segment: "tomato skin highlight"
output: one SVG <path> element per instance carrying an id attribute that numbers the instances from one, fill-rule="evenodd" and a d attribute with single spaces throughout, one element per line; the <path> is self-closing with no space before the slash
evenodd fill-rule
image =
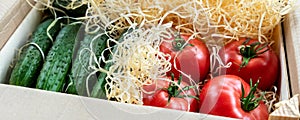
<path id="1" fill-rule="evenodd" d="M 174 74 L 176 78 L 178 78 L 180 74 L 179 69 L 180 70 L 186 74 L 191 76 L 195 83 L 199 83 L 199 81 L 203 81 L 206 78 L 210 68 L 210 54 L 208 49 L 204 42 L 196 38 L 189 40 L 187 45 L 182 49 L 177 51 L 178 50 L 174 50 L 174 46 L 172 45 L 172 41 L 174 41 L 175 37 L 171 39 L 163 41 L 161 45 L 160 46 L 160 51 L 171 56 L 171 59 L 172 67 L 171 71 L 166 74 L 170 75 L 172 73 Z M 180 36 L 183 40 L 187 41 L 189 39 L 190 35 L 185 35 L 181 34 Z M 183 74 L 183 76 L 182 80 L 187 83 L 191 83 L 189 79 L 185 76 Z M 177 71 L 174 66 L 175 64 L 178 70 Z M 177 58 L 176 54 L 178 54 Z M 175 58 L 175 63 L 174 61 Z"/>
<path id="2" fill-rule="evenodd" d="M 228 68 L 223 68 L 221 74 L 229 74 L 236 75 L 240 77 L 248 83 L 249 83 L 251 78 L 254 84 L 255 83 L 260 79 L 260 83 L 257 87 L 262 90 L 267 90 L 271 89 L 274 84 L 275 84 L 279 77 L 280 71 L 280 66 L 279 59 L 275 52 L 272 50 L 270 46 L 268 46 L 264 49 L 262 51 L 268 48 L 269 50 L 255 57 L 250 59 L 248 64 L 244 67 L 240 68 L 241 65 L 243 60 L 243 56 L 241 55 L 239 47 L 246 41 L 246 39 L 242 39 L 238 41 L 234 41 L 227 44 L 220 50 L 219 54 L 222 60 L 226 65 L 230 62 L 233 64 Z M 251 39 L 246 45 L 253 43 L 258 41 L 254 39 Z"/>
<path id="3" fill-rule="evenodd" d="M 198 102 L 195 98 L 185 97 L 179 98 L 181 97 L 171 97 L 169 102 L 168 103 L 169 94 L 167 90 L 166 90 L 169 86 L 170 82 L 162 79 L 158 79 L 157 81 L 156 79 L 156 84 L 154 81 L 152 84 L 143 86 L 144 91 L 151 92 L 155 91 L 153 92 L 155 93 L 147 93 L 143 92 L 143 104 L 147 106 L 153 106 L 165 108 L 180 110 L 185 111 L 194 112 L 198 112 L 199 110 L 199 100 Z M 188 95 L 196 96 L 196 93 L 194 89 L 190 89 L 184 92 Z M 184 87 L 189 85 L 183 81 L 181 81 L 180 87 Z M 183 92 L 179 94 L 184 96 Z M 174 82 L 177 82 L 176 78 Z M 169 79 L 171 78 L 166 78 Z"/>
<path id="4" fill-rule="evenodd" d="M 244 98 L 245 97 L 246 97 L 250 91 L 250 86 L 241 78 L 237 76 L 233 75 L 221 75 L 210 80 L 205 84 L 200 94 L 200 104 L 199 102 L 200 109 L 200 113 L 202 113 L 222 116 L 247 120 L 267 120 L 269 115 L 268 112 L 266 105 L 261 101 L 257 104 L 260 104 L 255 109 L 248 112 L 243 110 L 241 105 L 241 101 L 242 93 L 241 84 L 243 85 L 245 92 Z"/>

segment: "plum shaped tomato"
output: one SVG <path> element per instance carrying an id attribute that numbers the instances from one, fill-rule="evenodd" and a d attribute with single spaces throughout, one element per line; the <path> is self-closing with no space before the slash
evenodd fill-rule
<path id="1" fill-rule="evenodd" d="M 204 86 L 200 94 L 200 113 L 204 113 L 209 114 L 222 116 L 247 120 L 267 120 L 269 115 L 266 105 L 261 101 L 262 97 L 258 98 L 254 94 L 257 88 L 258 81 L 253 87 L 251 82 L 250 86 L 241 78 L 235 75 L 223 75 L 210 79 Z"/>
<path id="2" fill-rule="evenodd" d="M 190 39 L 189 41 L 190 35 L 185 35 L 181 34 L 174 37 L 170 39 L 164 40 L 160 46 L 160 51 L 171 56 L 171 59 L 172 67 L 171 71 L 166 74 L 171 75 L 169 74 L 174 73 L 175 77 L 178 78 L 180 73 L 178 70 L 182 71 L 184 73 L 191 77 L 194 81 L 196 83 L 205 79 L 209 71 L 210 63 L 210 56 L 209 51 L 205 43 L 200 40 L 196 38 Z M 189 77 L 183 76 L 183 81 L 189 84 L 191 84 L 190 79 L 187 78 Z M 175 69 L 175 64 L 176 66 L 177 70 Z M 187 42 L 188 39 L 188 44 Z M 174 61 L 175 58 L 175 63 Z"/>
<path id="3" fill-rule="evenodd" d="M 252 39 L 242 39 L 238 41 L 234 41 L 227 44 L 220 50 L 219 54 L 222 60 L 225 64 L 232 63 L 230 67 L 221 69 L 223 73 L 220 74 L 229 74 L 236 75 L 240 77 L 248 83 L 249 83 L 251 78 L 254 83 L 256 83 L 260 79 L 260 83 L 257 87 L 262 90 L 267 90 L 271 88 L 276 82 L 279 76 L 279 71 L 280 69 L 278 56 L 276 54 L 267 43 L 261 44 L 258 40 Z"/>
<path id="4" fill-rule="evenodd" d="M 196 97 L 195 87 L 193 86 L 188 86 L 188 84 L 183 81 L 181 81 L 181 76 L 178 80 L 174 79 L 174 76 L 170 77 L 167 77 L 159 79 L 152 83 L 148 85 L 144 85 L 143 88 L 143 104 L 149 106 L 153 106 L 171 109 L 181 110 L 185 111 L 194 112 L 198 112 L 199 110 L 199 104 L 198 97 Z M 173 83 L 175 82 L 183 89 L 181 89 L 176 85 Z M 174 82 L 170 82 L 171 79 Z"/>

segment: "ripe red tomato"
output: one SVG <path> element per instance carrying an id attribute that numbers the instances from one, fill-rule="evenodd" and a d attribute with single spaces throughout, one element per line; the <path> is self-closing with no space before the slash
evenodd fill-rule
<path id="1" fill-rule="evenodd" d="M 203 113 L 228 117 L 237 118 L 247 120 L 267 120 L 269 114 L 266 105 L 259 99 L 254 99 L 255 95 L 254 96 L 255 89 L 256 91 L 257 84 L 250 88 L 249 84 L 248 84 L 241 78 L 237 76 L 233 75 L 223 75 L 210 79 L 204 86 L 200 94 L 200 113 Z M 244 95 L 242 89 L 242 84 L 244 89 Z"/>
<path id="2" fill-rule="evenodd" d="M 159 79 L 149 85 L 144 85 L 143 87 L 144 91 L 151 92 L 155 92 L 153 93 L 149 93 L 143 92 L 143 103 L 144 105 L 160 107 L 172 109 L 187 111 L 193 112 L 197 112 L 199 111 L 198 107 L 199 107 L 198 103 L 199 103 L 195 97 L 196 97 L 196 93 L 194 89 L 193 88 L 189 88 L 188 84 L 183 81 L 180 82 L 180 87 L 184 89 L 180 90 L 178 86 L 171 84 L 169 82 L 163 79 Z M 179 81 L 175 80 L 173 81 L 179 83 L 177 82 Z M 182 92 L 183 90 L 186 94 L 186 95 Z M 164 79 L 169 79 L 170 81 L 170 78 L 166 78 Z"/>
<path id="3" fill-rule="evenodd" d="M 191 76 L 195 83 L 197 83 L 201 80 L 203 80 L 206 78 L 209 71 L 210 63 L 210 56 L 209 51 L 206 45 L 200 40 L 196 38 L 189 40 L 187 45 L 186 42 L 190 36 L 188 35 L 181 35 L 171 39 L 163 41 L 161 45 L 160 46 L 160 51 L 166 54 L 172 55 L 171 56 L 172 69 L 168 74 L 169 76 L 172 72 L 174 74 L 176 78 L 178 78 L 180 74 L 179 70 L 185 73 L 186 74 Z M 189 79 L 183 75 L 183 81 L 187 83 L 191 83 Z M 175 69 L 174 65 L 177 65 L 176 66 L 178 70 Z M 179 56 L 175 57 L 177 53 L 178 55 Z M 175 63 L 174 61 L 175 58 Z"/>
<path id="4" fill-rule="evenodd" d="M 257 80 L 260 80 L 260 83 L 258 87 L 258 88 L 264 90 L 270 89 L 275 83 L 277 80 L 279 76 L 279 70 L 280 68 L 279 63 L 280 65 L 279 60 L 276 54 L 267 43 L 265 44 L 257 44 L 260 43 L 256 40 L 252 39 L 241 39 L 243 40 L 235 41 L 231 42 L 227 44 L 220 50 L 219 54 L 221 58 L 225 64 L 231 62 L 232 64 L 229 68 L 223 69 L 223 74 L 229 74 L 236 75 L 240 77 L 246 81 L 248 84 L 251 78 L 254 84 L 255 82 L 256 84 Z"/>

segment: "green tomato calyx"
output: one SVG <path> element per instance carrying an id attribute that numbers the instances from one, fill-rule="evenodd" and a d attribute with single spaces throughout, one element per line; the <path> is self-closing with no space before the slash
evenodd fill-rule
<path id="1" fill-rule="evenodd" d="M 174 82 L 170 82 L 170 83 L 167 89 L 166 89 L 169 95 L 168 100 L 169 103 L 171 101 L 169 100 L 173 97 L 182 98 L 186 97 L 193 98 L 197 100 L 199 100 L 199 98 L 195 96 L 191 95 L 181 95 L 182 92 L 185 91 L 192 89 L 196 88 L 194 87 L 196 86 L 186 86 L 181 89 L 179 89 L 179 85 L 181 84 L 182 79 L 182 75 L 180 75 L 178 80 L 177 82 L 177 86 Z M 172 72 L 171 76 L 171 80 L 174 81 L 174 75 Z"/>
<path id="2" fill-rule="evenodd" d="M 180 35 L 180 34 L 179 32 L 176 36 L 175 34 L 175 37 L 173 41 L 172 42 L 172 46 L 174 51 L 180 51 L 184 49 L 187 45 L 191 45 L 185 41 Z"/>
<path id="3" fill-rule="evenodd" d="M 259 79 L 253 87 L 252 84 L 252 80 L 250 80 L 250 90 L 249 94 L 245 97 L 244 98 L 245 92 L 243 84 L 241 84 L 242 90 L 241 106 L 243 110 L 248 112 L 252 110 L 253 110 L 258 107 L 260 101 L 263 99 L 264 93 L 261 94 L 259 98 L 256 98 L 255 94 L 257 87 L 259 83 Z"/>
<path id="4" fill-rule="evenodd" d="M 242 62 L 240 66 L 240 69 L 248 65 L 249 61 L 253 58 L 257 57 L 259 55 L 264 53 L 269 50 L 268 43 L 269 42 L 263 43 L 263 44 L 259 42 L 255 42 L 248 45 L 245 44 L 249 43 L 250 39 L 248 38 L 247 37 L 246 42 L 245 40 L 241 46 L 239 46 L 240 55 L 241 54 L 243 58 L 242 57 Z M 263 50 L 264 48 L 268 48 L 264 50 Z"/>

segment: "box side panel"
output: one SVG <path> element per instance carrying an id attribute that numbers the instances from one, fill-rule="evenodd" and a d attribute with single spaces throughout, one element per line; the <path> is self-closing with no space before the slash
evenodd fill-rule
<path id="1" fill-rule="evenodd" d="M 9 38 L 13 33 L 18 26 L 22 21 L 27 14 L 31 9 L 31 7 L 27 2 L 27 0 L 2 0 L 0 4 L 0 37 L 1 35 L 0 43 L 0 51 L 5 43 L 6 43 Z M 34 0 L 28 0 L 28 1 L 32 2 Z"/>
<path id="2" fill-rule="evenodd" d="M 111 102 L 104 100 L 97 99 L 65 94 L 57 93 L 41 90 L 33 89 L 22 87 L 0 84 L 0 107 L 1 105 L 0 113 L 1 119 L 12 120 L 22 120 L 26 119 L 31 120 L 94 120 L 139 120 L 143 117 L 143 120 L 199 120 L 203 119 L 208 120 L 232 120 L 234 119 L 216 116 L 204 114 L 181 111 L 147 106 L 141 106 L 129 104 L 120 103 L 116 102 Z"/>
<path id="3" fill-rule="evenodd" d="M 280 101 L 289 99 L 290 97 L 290 92 L 288 76 L 287 69 L 286 61 L 286 57 L 285 50 L 283 42 L 284 42 L 283 39 L 282 29 L 281 25 L 278 25 L 274 30 L 273 36 L 272 40 L 274 40 L 274 44 L 272 46 L 276 53 L 278 54 L 280 62 L 280 77 L 277 86 L 280 88 L 278 88 L 280 96 Z"/>
<path id="4" fill-rule="evenodd" d="M 295 11 L 287 15 L 283 25 L 284 25 L 284 28 L 285 40 L 287 57 L 289 73 L 291 86 L 291 90 L 293 95 L 298 94 L 300 93 L 300 87 L 299 89 L 300 81 L 300 37 L 300 9 L 296 9 Z"/>

